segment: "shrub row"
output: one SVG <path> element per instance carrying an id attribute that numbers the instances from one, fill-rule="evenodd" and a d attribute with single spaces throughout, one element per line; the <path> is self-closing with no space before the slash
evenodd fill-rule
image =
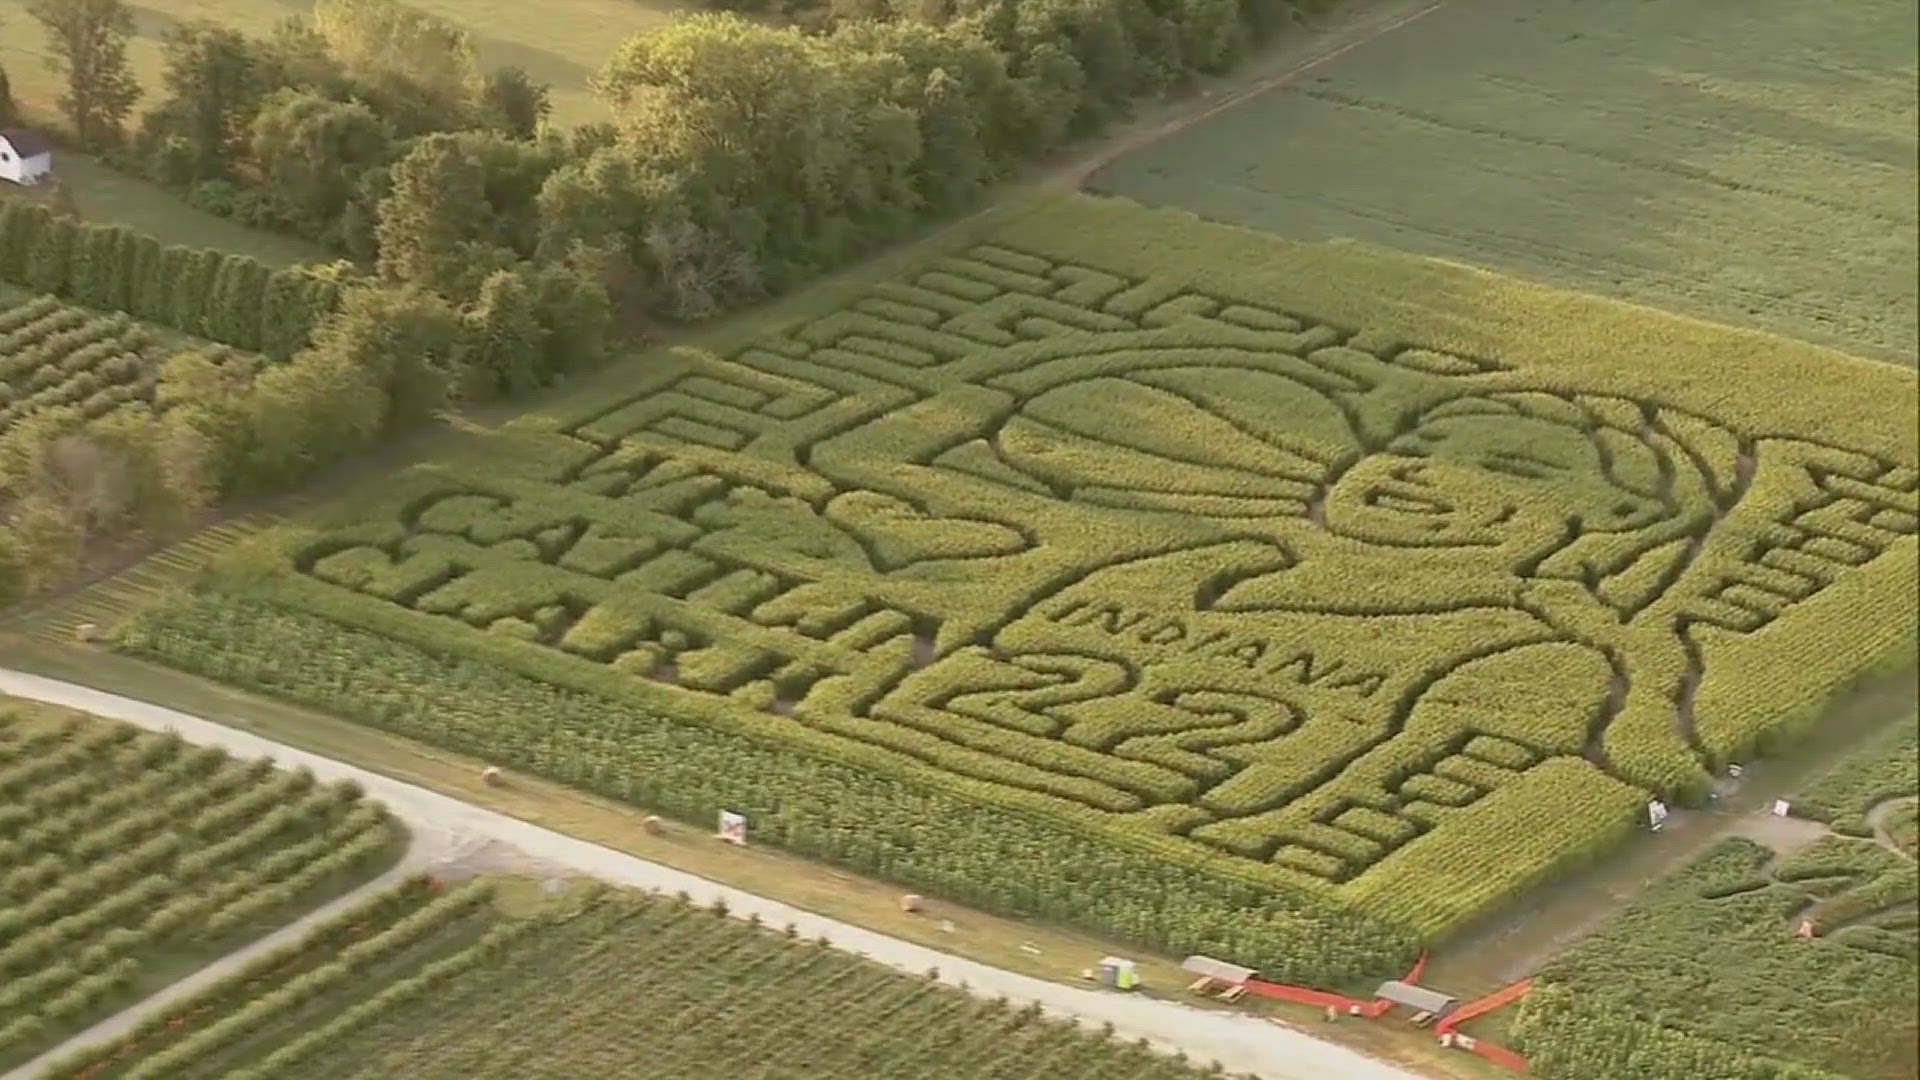
<path id="1" fill-rule="evenodd" d="M 126 312 L 137 318 L 187 334 L 285 360 L 305 345 L 314 326 L 336 306 L 340 292 L 336 282 L 297 270 L 273 270 L 249 256 L 170 246 L 121 226 L 82 224 L 29 200 L 0 201 L 0 280 L 88 307 Z"/>
<path id="2" fill-rule="evenodd" d="M 217 748 L 188 746 L 176 736 L 145 733 L 128 725 L 92 720 L 45 737 L 9 740 L 0 779 L 9 808 L 26 812 L 0 815 L 0 862 L 10 867 L 0 886 L 0 961 L 0 1010 L 21 1015 L 0 1034 L 0 1058 L 26 1054 L 55 1027 L 83 1021 L 117 994 L 150 980 L 159 955 L 215 955 L 324 888 L 368 873 L 395 853 L 399 830 L 384 808 L 365 802 L 357 784 L 316 785 L 310 773 L 276 771 L 268 761 L 237 762 Z"/>

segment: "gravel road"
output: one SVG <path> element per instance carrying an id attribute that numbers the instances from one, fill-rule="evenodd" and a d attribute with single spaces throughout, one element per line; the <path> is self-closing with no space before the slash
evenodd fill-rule
<path id="1" fill-rule="evenodd" d="M 305 765 L 320 779 L 354 778 L 412 828 L 416 846 L 403 865 L 408 869 L 480 847 L 516 849 L 539 863 L 616 883 L 669 892 L 683 890 L 703 903 L 722 897 L 735 916 L 757 915 L 770 926 L 795 925 L 803 936 L 823 936 L 835 945 L 915 975 L 936 968 L 942 981 L 1018 1002 L 1036 1001 L 1049 1012 L 1095 1026 L 1110 1022 L 1124 1038 L 1144 1038 L 1166 1050 L 1181 1050 L 1200 1063 L 1217 1060 L 1229 1071 L 1278 1080 L 1421 1080 L 1415 1073 L 1249 1015 L 1200 1010 L 1180 1003 L 1063 985 L 1009 972 L 827 918 L 456 800 L 429 790 L 167 708 L 57 680 L 0 667 L 0 693 L 65 706 L 157 730 L 173 728 L 189 741 L 218 745 L 241 757 L 270 757 L 286 766 Z M 123 1028 L 184 990 L 176 987 L 96 1026 L 63 1049 Z M 209 971 L 244 963 L 246 955 L 301 931 L 298 923 L 212 966 Z M 18 1069 L 0 1080 L 23 1080 L 29 1073 Z M 302 923 L 325 917 L 323 908 Z"/>

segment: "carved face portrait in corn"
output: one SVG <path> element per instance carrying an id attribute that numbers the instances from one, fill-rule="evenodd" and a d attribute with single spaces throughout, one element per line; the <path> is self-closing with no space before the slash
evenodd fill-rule
<path id="1" fill-rule="evenodd" d="M 1524 395 L 1460 399 L 1435 408 L 1381 448 L 1360 457 L 1328 485 L 1323 518 L 1331 531 L 1371 543 L 1399 546 L 1498 547 L 1529 556 L 1586 533 L 1632 533 L 1680 511 L 1668 491 L 1673 465 L 1654 443 L 1618 428 L 1599 426 L 1585 428 L 1529 412 Z"/>

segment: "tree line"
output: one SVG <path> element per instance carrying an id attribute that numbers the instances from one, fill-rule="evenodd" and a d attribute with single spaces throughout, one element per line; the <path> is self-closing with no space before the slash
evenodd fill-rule
<path id="1" fill-rule="evenodd" d="M 969 202 L 1022 165 L 1122 114 L 1132 100 L 1228 67 L 1255 43 L 1299 18 L 1297 0 L 831 0 L 752 21 L 730 12 L 694 14 L 621 44 L 594 79 L 608 119 L 567 128 L 548 122 L 547 89 L 513 67 L 481 72 L 465 30 L 390 0 L 323 0 L 261 39 L 203 21 L 170 29 L 154 103 L 131 124 L 141 92 L 126 62 L 132 19 L 122 0 L 29 0 L 65 82 L 66 135 L 217 214 L 321 242 L 344 258 L 334 264 L 278 272 L 241 257 L 166 247 L 122 229 L 85 225 L 19 201 L 0 227 L 0 278 L 86 305 L 118 309 L 242 351 L 187 349 L 160 371 L 151 409 L 89 421 L 56 411 L 0 441 L 0 494 L 16 503 L 0 542 L 0 579 L 23 589 L 48 585 L 62 563 L 36 554 L 104 532 L 155 530 L 222 499 L 283 489 L 452 403 L 523 392 L 599 361 L 615 326 L 706 318 L 804 283 Z M 59 472 L 60 460 L 117 461 L 115 484 Z M 100 490 L 120 491 L 111 512 L 94 509 Z M 151 512 L 133 510 L 136 491 L 156 492 Z M 76 441 L 101 443 L 82 453 L 53 452 Z M 11 111 L 0 72 L 0 116 Z"/>
<path id="2" fill-rule="evenodd" d="M 713 12 L 680 19 L 621 44 L 592 82 L 607 106 L 606 120 L 565 128 L 548 123 L 547 89 L 516 67 L 482 72 L 466 30 L 390 0 L 321 0 L 262 39 L 206 22 L 183 24 L 166 35 L 164 74 L 136 124 L 124 45 L 132 23 L 121 0 L 31 0 L 69 87 L 61 103 L 74 135 L 119 163 L 240 222 L 308 237 L 400 281 L 467 303 L 492 271 L 528 260 L 591 266 L 624 308 L 671 318 L 698 318 L 792 287 L 964 204 L 1016 167 L 1124 112 L 1131 101 L 1228 66 L 1319 0 L 840 0 L 770 11 L 771 0 L 740 0 L 758 19 Z"/>
<path id="3" fill-rule="evenodd" d="M 0 201 L 0 281 L 93 307 L 120 310 L 210 343 L 177 349 L 150 375 L 152 394 L 95 418 L 72 406 L 38 409 L 0 436 L 0 604 L 59 583 L 72 573 L 90 540 L 165 535 L 223 500 L 283 491 L 400 429 L 419 424 L 451 403 L 523 391 L 597 363 L 605 351 L 608 316 L 605 293 L 561 264 L 498 270 L 484 279 L 473 302 L 461 306 L 418 286 L 385 284 L 359 276 L 346 264 L 273 270 L 248 256 L 162 245 L 123 227 L 81 224 L 27 200 Z"/>

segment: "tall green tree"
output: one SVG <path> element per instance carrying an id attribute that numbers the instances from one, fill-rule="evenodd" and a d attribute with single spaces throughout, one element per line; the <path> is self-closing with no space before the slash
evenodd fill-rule
<path id="1" fill-rule="evenodd" d="M 79 228 L 73 219 L 56 216 L 50 218 L 38 232 L 29 259 L 26 286 L 35 291 L 66 296 L 72 283 L 71 276 L 75 261 L 75 248 L 79 239 Z"/>
<path id="2" fill-rule="evenodd" d="M 467 31 L 441 18 L 390 0 L 318 0 L 313 9 L 312 26 L 346 74 L 402 136 L 467 127 L 479 81 L 473 45 Z"/>
<path id="3" fill-rule="evenodd" d="M 480 164 L 460 140 L 450 135 L 430 135 L 419 140 L 392 169 L 392 188 L 381 203 L 377 231 L 380 275 L 389 282 L 416 285 L 449 297 L 463 298 L 473 288 L 476 270 L 482 275 L 511 256 L 475 242 L 473 237 L 486 231 L 487 206 L 484 173 Z"/>
<path id="4" fill-rule="evenodd" d="M 550 112 L 547 87 L 531 79 L 523 68 L 509 66 L 496 69 L 487 75 L 479 90 L 480 121 L 490 130 L 511 139 L 529 140 L 533 138 Z"/>
<path id="5" fill-rule="evenodd" d="M 249 126 L 263 96 L 255 47 L 242 34 L 212 23 L 200 22 L 174 27 L 164 40 L 166 100 L 146 116 L 142 139 L 152 145 L 169 136 L 183 140 L 191 179 L 203 180 L 227 177 L 245 149 Z"/>
<path id="6" fill-rule="evenodd" d="M 611 99 L 627 144 L 673 162 L 703 195 L 709 191 L 763 215 L 765 234 L 759 261 L 769 283 L 780 288 L 850 254 L 850 239 L 893 232 L 915 207 L 909 176 L 919 152 L 916 118 L 886 94 L 888 58 L 837 48 L 831 42 L 722 15 L 702 15 L 675 22 L 621 46 L 595 83 Z M 684 250 L 689 233 L 677 226 L 665 226 L 666 247 Z"/>
<path id="7" fill-rule="evenodd" d="M 244 490 L 269 490 L 305 478 L 374 442 L 387 419 L 388 403 L 372 374 L 354 357 L 336 349 L 311 349 L 282 365 L 265 370 L 253 385 L 246 402 L 245 474 L 238 478 Z"/>
<path id="8" fill-rule="evenodd" d="M 427 418 L 443 407 L 459 382 L 466 327 L 459 311 L 444 299 L 421 288 L 356 287 L 345 291 L 337 311 L 316 326 L 310 347 L 290 363 L 297 366 L 308 353 L 341 358 L 364 372 L 386 402 L 376 429 L 413 423 Z"/>
<path id="9" fill-rule="evenodd" d="M 31 583 L 27 554 L 22 544 L 10 529 L 0 526 L 0 608 L 12 603 L 27 595 Z"/>
<path id="10" fill-rule="evenodd" d="M 10 126 L 17 123 L 19 114 L 11 92 L 10 81 L 4 68 L 0 66 L 0 126 Z"/>
<path id="11" fill-rule="evenodd" d="M 391 134 L 386 124 L 363 104 L 337 102 L 305 90 L 283 89 L 272 93 L 263 103 L 249 130 L 250 153 L 276 209 L 296 229 L 312 237 L 324 237 L 337 230 L 342 214 L 359 194 L 363 175 L 386 160 L 391 151 Z"/>
<path id="12" fill-rule="evenodd" d="M 52 218 L 51 213 L 39 203 L 21 199 L 0 199 L 0 280 L 25 285 L 29 279 L 28 269 L 39 233 Z"/>
<path id="13" fill-rule="evenodd" d="M 465 315 L 470 340 L 466 361 L 466 389 L 471 396 L 521 395 L 551 380 L 547 351 L 548 331 L 540 324 L 537 293 L 521 271 L 500 269 L 487 277 L 481 285 L 476 303 Z"/>
<path id="14" fill-rule="evenodd" d="M 47 62 L 50 69 L 66 77 L 67 90 L 59 102 L 80 139 L 89 146 L 105 146 L 119 139 L 124 121 L 141 91 L 128 66 L 125 43 L 133 28 L 131 14 L 121 0 L 28 0 L 27 10 L 44 25 L 51 50 Z"/>

